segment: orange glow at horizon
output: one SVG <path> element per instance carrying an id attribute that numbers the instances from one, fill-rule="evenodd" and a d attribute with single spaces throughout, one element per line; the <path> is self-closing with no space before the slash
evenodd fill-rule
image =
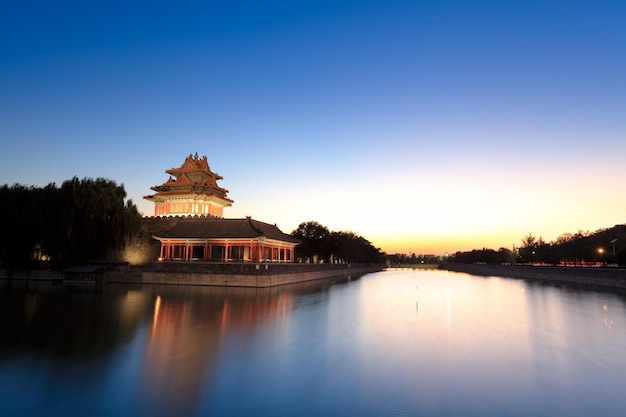
<path id="1" fill-rule="evenodd" d="M 401 238 L 387 237 L 376 238 L 372 243 L 374 246 L 379 247 L 388 254 L 393 254 L 397 253 L 409 255 L 413 253 L 417 255 L 425 255 L 429 254 L 441 256 L 447 253 L 451 255 L 457 252 L 469 251 L 475 249 L 482 249 L 484 248 L 497 250 L 503 247 L 511 250 L 515 246 L 519 246 L 524 235 L 494 235 L 484 235 L 474 236 L 470 235 L 460 236 L 430 235 L 432 236 L 402 236 Z"/>

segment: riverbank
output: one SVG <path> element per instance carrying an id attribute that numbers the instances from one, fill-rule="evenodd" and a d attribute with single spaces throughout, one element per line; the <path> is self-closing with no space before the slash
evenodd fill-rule
<path id="1" fill-rule="evenodd" d="M 439 264 L 392 264 L 387 268 L 392 269 L 413 269 L 426 270 L 439 269 Z"/>
<path id="2" fill-rule="evenodd" d="M 439 267 L 445 270 L 483 276 L 499 276 L 511 278 L 526 279 L 569 284 L 600 287 L 626 289 L 626 269 L 620 268 L 585 267 L 557 267 L 514 265 L 467 264 L 444 264 Z"/>
<path id="3" fill-rule="evenodd" d="M 121 268 L 87 276 L 80 279 L 81 282 L 88 282 L 143 284 L 216 286 L 239 287 L 254 287 L 261 288 L 345 276 L 354 276 L 381 271 L 386 268 L 384 264 L 369 265 L 365 264 L 326 264 L 266 263 L 216 263 L 194 262 L 159 262 L 137 267 Z M 9 278 L 4 270 L 0 270 L 0 280 L 33 281 L 77 282 L 64 272 L 42 271 L 16 272 Z"/>
<path id="4" fill-rule="evenodd" d="M 179 285 L 196 285 L 261 288 L 343 276 L 360 275 L 383 270 L 386 265 L 346 264 L 329 264 L 253 263 L 214 263 L 192 262 L 159 262 L 145 267 L 138 273 L 127 272 L 116 275 L 112 274 L 109 278 L 109 282 Z"/>

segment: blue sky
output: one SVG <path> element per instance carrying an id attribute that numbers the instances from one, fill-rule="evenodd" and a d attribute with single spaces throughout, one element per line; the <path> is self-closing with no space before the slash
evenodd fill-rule
<path id="1" fill-rule="evenodd" d="M 75 177 L 106 177 L 122 184 L 143 213 L 152 214 L 152 205 L 141 198 L 167 179 L 164 170 L 180 165 L 189 153 L 205 154 L 235 204 L 224 211 L 227 217 L 253 216 L 290 232 L 302 221 L 316 220 L 333 230 L 353 230 L 388 252 L 439 253 L 486 247 L 511 247 L 530 233 L 550 241 L 562 233 L 596 229 L 626 222 L 626 2 L 612 1 L 289 1 L 121 2 L 23 2 L 2 6 L 0 29 L 0 183 L 42 185 Z"/>

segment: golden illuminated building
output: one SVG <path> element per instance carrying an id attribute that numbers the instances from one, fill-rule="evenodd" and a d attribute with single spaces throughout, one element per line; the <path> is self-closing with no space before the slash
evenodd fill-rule
<path id="1" fill-rule="evenodd" d="M 206 156 L 199 158 L 197 153 L 187 157 L 181 167 L 169 169 L 165 172 L 175 177 L 159 186 L 151 187 L 157 193 L 143 198 L 155 202 L 155 218 L 162 218 L 168 226 L 152 233 L 153 238 L 159 241 L 161 245 L 159 256 L 160 261 L 249 262 L 293 262 L 295 258 L 294 249 L 299 240 L 283 232 L 276 226 L 247 217 L 243 219 L 223 219 L 223 207 L 231 206 L 233 201 L 226 196 L 227 190 L 218 186 L 217 181 L 223 178 L 210 170 Z"/>
<path id="2" fill-rule="evenodd" d="M 193 157 L 191 153 L 180 167 L 166 170 L 170 177 L 165 183 L 151 188 L 156 194 L 143 197 L 155 203 L 154 216 L 177 215 L 207 215 L 223 217 L 223 208 L 232 205 L 233 201 L 227 197 L 228 190 L 217 185 L 217 181 L 223 179 L 221 176 L 211 171 L 206 156 L 199 158 L 197 152 Z"/>

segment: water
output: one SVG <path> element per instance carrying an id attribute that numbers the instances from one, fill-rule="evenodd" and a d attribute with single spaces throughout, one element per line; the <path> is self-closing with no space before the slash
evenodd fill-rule
<path id="1" fill-rule="evenodd" d="M 624 294 L 553 286 L 495 277 L 483 278 L 446 271 L 389 271 L 346 279 L 264 289 L 108 285 L 101 288 L 42 285 L 25 288 L 21 284 L 0 288 L 0 416 L 509 416 L 623 416 L 626 409 L 626 299 Z"/>

